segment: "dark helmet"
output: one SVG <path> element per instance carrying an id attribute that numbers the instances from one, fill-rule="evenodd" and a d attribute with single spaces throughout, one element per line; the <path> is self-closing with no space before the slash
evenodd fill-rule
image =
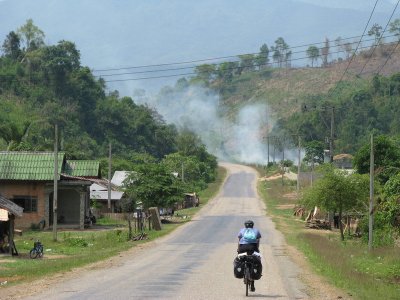
<path id="1" fill-rule="evenodd" d="M 246 228 L 253 228 L 254 224 L 255 223 L 251 220 L 249 220 L 244 223 L 244 224 Z"/>

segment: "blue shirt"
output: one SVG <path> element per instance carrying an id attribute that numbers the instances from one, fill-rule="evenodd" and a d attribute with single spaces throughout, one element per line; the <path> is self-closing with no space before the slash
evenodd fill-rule
<path id="1" fill-rule="evenodd" d="M 260 231 L 256 228 L 243 228 L 239 231 L 238 236 L 239 240 L 239 244 L 253 244 L 246 241 L 243 237 L 244 234 L 247 229 L 251 229 L 254 232 L 257 239 L 257 240 L 261 238 L 261 236 Z"/>

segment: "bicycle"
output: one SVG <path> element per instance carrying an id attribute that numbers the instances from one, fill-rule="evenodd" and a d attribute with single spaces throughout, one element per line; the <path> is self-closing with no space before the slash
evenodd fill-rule
<path id="1" fill-rule="evenodd" d="M 42 258 L 43 256 L 43 247 L 42 243 L 38 240 L 35 242 L 34 243 L 34 248 L 30 250 L 30 258 L 32 259 L 36 259 L 37 257 Z"/>
<path id="2" fill-rule="evenodd" d="M 243 254 L 239 254 L 238 257 L 243 267 L 243 281 L 245 285 L 245 291 L 247 297 L 248 295 L 249 291 L 249 287 L 251 290 L 251 286 L 254 285 L 254 280 L 256 280 L 260 279 L 262 270 L 262 266 L 259 257 L 255 256 L 244 253 Z"/>

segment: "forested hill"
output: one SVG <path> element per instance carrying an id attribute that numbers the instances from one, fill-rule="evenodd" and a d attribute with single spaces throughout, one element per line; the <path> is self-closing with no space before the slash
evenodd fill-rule
<path id="1" fill-rule="evenodd" d="M 355 45 L 343 56 L 339 57 L 328 53 L 325 57 L 321 54 L 323 49 L 319 49 L 313 60 L 312 51 L 308 52 L 309 65 L 302 68 L 295 68 L 290 65 L 290 49 L 281 38 L 276 41 L 284 45 L 275 45 L 270 48 L 263 44 L 258 55 L 242 55 L 234 62 L 225 62 L 218 65 L 210 65 L 206 64 L 196 67 L 196 76 L 189 79 L 180 79 L 174 88 L 162 91 L 160 97 L 163 92 L 170 94 L 181 90 L 183 86 L 188 87 L 201 84 L 219 95 L 219 109 L 231 120 L 237 120 L 239 112 L 245 107 L 261 103 L 267 105 L 270 120 L 265 120 L 260 135 L 260 140 L 268 135 L 287 140 L 292 140 L 292 144 L 297 144 L 296 136 L 300 135 L 305 143 L 314 140 L 325 142 L 330 136 L 331 122 L 333 122 L 335 153 L 355 153 L 368 139 L 370 133 L 393 135 L 398 135 L 400 128 L 400 121 L 398 117 L 400 110 L 400 73 L 399 75 L 400 59 L 396 41 L 377 45 L 365 46 L 354 55 Z M 286 49 L 280 53 L 275 49 Z M 331 42 L 331 53 L 334 47 Z M 308 51 L 313 50 L 311 45 Z"/>
<path id="2" fill-rule="evenodd" d="M 130 97 L 120 97 L 117 91 L 106 93 L 104 81 L 95 77 L 89 68 L 81 65 L 79 51 L 73 42 L 61 41 L 54 45 L 44 45 L 45 33 L 34 24 L 32 20 L 28 20 L 26 24 L 8 34 L 2 43 L 0 62 L 0 150 L 29 150 L 46 151 L 54 149 L 54 125 L 58 123 L 61 150 L 65 151 L 68 157 L 76 159 L 88 159 L 108 157 L 108 146 L 111 141 L 114 158 L 131 158 L 134 153 L 145 153 L 159 160 L 185 147 L 178 142 L 185 140 L 190 141 L 193 151 L 204 151 L 204 146 L 191 132 L 181 132 L 172 124 L 167 124 L 155 110 L 143 105 L 136 104 Z"/>

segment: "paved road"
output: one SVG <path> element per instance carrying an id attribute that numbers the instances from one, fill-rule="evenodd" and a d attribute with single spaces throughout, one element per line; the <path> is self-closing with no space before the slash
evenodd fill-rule
<path id="1" fill-rule="evenodd" d="M 244 299 L 245 287 L 242 281 L 233 277 L 233 262 L 237 247 L 237 233 L 246 219 L 253 219 L 263 235 L 260 246 L 263 257 L 264 270 L 262 279 L 256 282 L 256 292 L 251 293 L 250 297 L 277 299 L 307 299 L 303 285 L 298 281 L 299 270 L 286 255 L 286 246 L 280 233 L 276 230 L 270 219 L 265 216 L 265 205 L 257 198 L 256 189 L 257 174 L 251 169 L 240 165 L 223 164 L 229 171 L 228 177 L 219 195 L 208 204 L 193 220 L 166 237 L 154 242 L 152 246 L 136 253 L 118 265 L 105 269 L 91 271 L 78 278 L 62 282 L 29 299 L 147 299 Z"/>

